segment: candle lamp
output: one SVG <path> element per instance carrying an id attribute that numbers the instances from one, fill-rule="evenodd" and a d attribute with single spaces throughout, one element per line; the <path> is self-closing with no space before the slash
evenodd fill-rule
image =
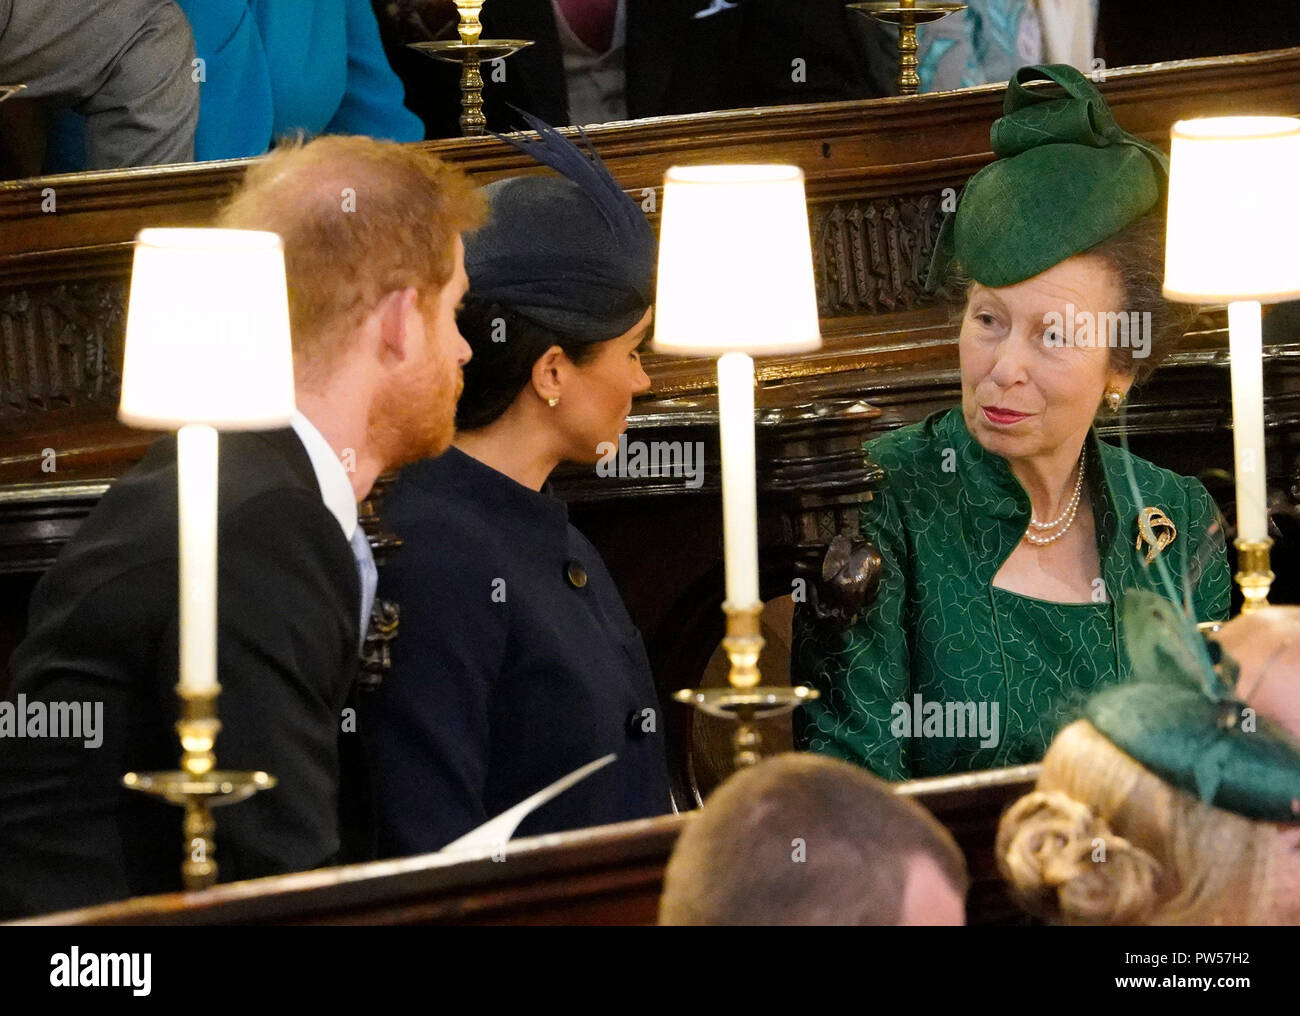
<path id="1" fill-rule="evenodd" d="M 177 430 L 179 619 L 178 733 L 182 751 L 179 770 L 124 775 L 124 786 L 161 797 L 184 808 L 182 874 L 186 889 L 205 889 L 218 879 L 212 807 L 234 803 L 275 785 L 275 777 L 260 771 L 222 771 L 216 765 L 215 743 L 221 728 L 217 707 L 220 688 L 217 678 L 218 431 L 287 427 L 295 407 L 283 249 L 278 234 L 252 231 L 189 228 L 142 230 L 136 238 L 126 326 L 126 344 L 119 418 L 131 426 Z"/>
<path id="2" fill-rule="evenodd" d="M 755 721 L 783 714 L 818 695 L 812 688 L 763 685 L 758 661 L 762 651 L 755 460 L 753 355 L 803 352 L 820 346 L 803 173 L 798 167 L 775 165 L 673 166 L 665 176 L 660 237 L 654 349 L 664 354 L 717 356 L 719 422 L 722 452 L 726 635 L 722 643 L 731 664 L 727 688 L 682 689 L 673 698 L 709 714 L 738 722 L 732 738 L 736 766 L 752 765 L 762 754 Z"/>
<path id="3" fill-rule="evenodd" d="M 412 48 L 432 58 L 461 65 L 461 114 L 459 120 L 463 136 L 483 136 L 486 132 L 486 119 L 483 112 L 481 63 L 507 58 L 519 50 L 533 44 L 532 40 L 513 39 L 503 40 L 481 40 L 482 25 L 479 19 L 486 0 L 454 0 L 459 15 L 458 40 L 444 41 L 427 41 L 407 44 Z"/>
<path id="4" fill-rule="evenodd" d="M 1164 294 L 1169 299 L 1191 303 L 1226 303 L 1228 307 L 1235 468 L 1238 568 L 1236 578 L 1244 597 L 1243 613 L 1265 605 L 1272 580 L 1268 527 L 1262 351 L 1262 303 L 1300 298 L 1300 260 L 1293 248 L 1300 226 L 1300 205 L 1295 198 L 1295 184 L 1300 178 L 1300 118 L 1270 116 L 1208 117 L 1177 122 L 1172 130 Z"/>
<path id="5" fill-rule="evenodd" d="M 968 4 L 953 2 L 929 2 L 925 0 L 889 0 L 889 2 L 851 2 L 847 7 L 882 23 L 893 25 L 898 29 L 899 69 L 898 94 L 904 96 L 917 95 L 921 82 L 916 72 L 917 26 L 934 22 L 967 8 Z"/>

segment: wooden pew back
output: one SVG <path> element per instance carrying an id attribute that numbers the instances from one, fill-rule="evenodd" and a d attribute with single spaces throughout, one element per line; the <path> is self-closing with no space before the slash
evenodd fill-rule
<path id="1" fill-rule="evenodd" d="M 679 833 L 693 814 L 683 814 L 512 841 L 502 857 L 485 850 L 458 858 L 434 854 L 221 885 L 202 893 L 159 895 L 41 917 L 25 923 L 86 925 L 183 924 L 581 924 L 644 925 L 656 923 L 663 873 Z M 1032 788 L 1038 767 L 1029 766 L 898 783 L 895 790 L 924 805 L 949 828 L 965 854 L 972 879 L 967 916 L 970 924 L 1019 923 L 1022 919 L 1004 894 L 992 854 L 997 822 L 1005 807 Z"/>

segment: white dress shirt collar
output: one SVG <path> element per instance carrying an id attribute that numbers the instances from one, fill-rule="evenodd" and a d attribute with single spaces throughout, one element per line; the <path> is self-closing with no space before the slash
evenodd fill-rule
<path id="1" fill-rule="evenodd" d="M 350 541 L 358 523 L 357 505 L 353 488 L 346 472 L 338 456 L 320 432 L 305 415 L 295 409 L 290 425 L 302 442 L 312 464 L 325 505 L 338 520 L 345 538 Z"/>

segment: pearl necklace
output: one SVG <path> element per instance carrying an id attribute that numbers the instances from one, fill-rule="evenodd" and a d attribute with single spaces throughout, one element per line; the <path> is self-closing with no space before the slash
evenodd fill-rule
<path id="1" fill-rule="evenodd" d="M 1028 529 L 1025 533 L 1023 539 L 1036 546 L 1045 546 L 1055 542 L 1061 538 L 1069 531 L 1077 514 L 1084 476 L 1084 458 L 1081 453 L 1076 484 L 1071 498 L 1063 512 L 1055 519 L 1048 522 L 1041 522 L 1031 517 L 1030 524 L 1031 530 L 1038 530 L 1041 535 L 1037 535 Z M 1044 533 L 1058 530 L 1049 536 Z"/>

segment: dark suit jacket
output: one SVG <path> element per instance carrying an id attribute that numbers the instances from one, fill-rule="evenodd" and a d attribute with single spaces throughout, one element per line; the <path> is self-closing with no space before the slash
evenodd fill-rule
<path id="1" fill-rule="evenodd" d="M 898 61 L 887 37 L 865 18 L 846 9 L 842 0 L 739 0 L 738 6 L 698 19 L 693 15 L 711 6 L 711 0 L 628 0 L 626 59 L 628 116 L 637 118 L 761 106 L 874 97 L 893 94 Z M 484 38 L 534 39 L 534 44 L 505 60 L 505 82 L 493 82 L 490 65 L 484 65 L 485 111 L 492 131 L 513 130 L 521 124 L 505 103 L 514 104 L 557 126 L 570 124 L 561 48 L 550 0 L 493 0 L 483 11 Z M 427 138 L 459 135 L 459 69 L 405 48 L 407 41 L 380 10 L 381 34 L 391 63 L 406 85 L 406 105 L 425 121 Z M 795 80 L 793 60 L 804 61 L 803 80 Z"/>
<path id="2" fill-rule="evenodd" d="M 175 439 L 158 440 L 140 463 L 111 488 L 33 592 L 28 635 L 12 656 L 10 699 L 103 703 L 103 745 L 87 749 L 81 740 L 0 738 L 0 915 L 41 912 L 179 888 L 180 809 L 119 785 L 126 771 L 176 769 L 180 752 L 175 731 L 177 670 L 177 512 Z M 293 430 L 223 434 L 220 440 L 218 703 L 222 728 L 215 747 L 220 769 L 264 769 L 278 778 L 278 787 L 217 811 L 217 859 L 223 882 L 309 868 L 332 861 L 341 846 L 338 816 L 340 714 L 357 668 L 359 584 L 352 550 L 321 496 L 309 458 Z"/>
<path id="3" fill-rule="evenodd" d="M 1139 4 L 1128 0 L 1101 0 L 1099 8 L 1098 53 L 1110 68 L 1163 61 L 1255 52 L 1300 45 L 1300 5 L 1294 0 L 1256 0 L 1233 9 L 1232 17 L 1224 17 L 1224 6 L 1217 0 L 1144 0 Z"/>
<path id="4" fill-rule="evenodd" d="M 568 521 L 566 505 L 548 493 L 530 490 L 453 447 L 440 457 L 408 467 L 385 497 L 384 521 L 404 542 L 380 575 L 380 595 L 399 603 L 401 632 L 393 644 L 392 669 L 374 694 L 363 697 L 360 730 L 374 767 L 381 853 L 409 854 L 436 850 L 587 762 L 612 752 L 619 758 L 531 814 L 517 830 L 523 836 L 636 819 L 670 811 L 664 719 L 642 640 L 595 548 Z"/>

